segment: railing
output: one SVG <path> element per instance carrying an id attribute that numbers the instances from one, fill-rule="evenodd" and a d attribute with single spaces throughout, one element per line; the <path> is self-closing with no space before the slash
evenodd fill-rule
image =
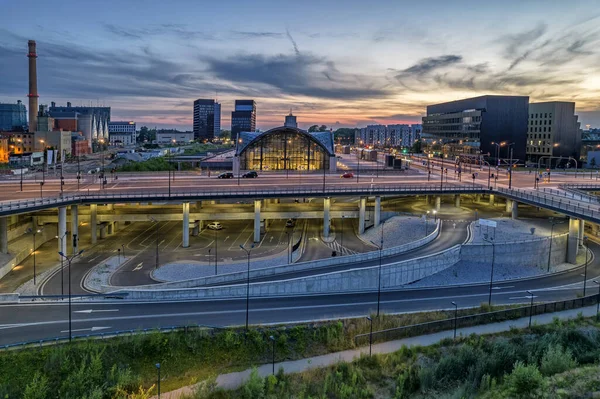
<path id="1" fill-rule="evenodd" d="M 464 316 L 456 318 L 456 327 L 460 328 L 505 321 L 526 317 L 532 312 L 532 315 L 543 314 L 595 305 L 600 299 L 596 293 L 595 295 L 570 300 L 538 304 L 503 310 Z M 450 330 L 454 329 L 455 317 L 446 319 L 411 325 L 372 332 L 372 342 L 378 342 L 389 341 L 398 339 Z M 369 343 L 369 333 L 355 335 L 354 341 L 356 345 L 361 346 Z"/>
<path id="2" fill-rule="evenodd" d="M 562 197 L 596 204 L 600 204 L 600 201 L 597 197 L 591 196 L 584 192 L 576 189 L 573 189 L 568 186 L 563 185 L 559 185 L 560 190 L 549 188 L 544 188 L 540 191 L 550 194 L 550 195 Z"/>

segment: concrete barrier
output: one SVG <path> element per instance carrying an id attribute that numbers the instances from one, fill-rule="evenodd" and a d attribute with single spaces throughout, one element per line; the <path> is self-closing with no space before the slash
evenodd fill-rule
<path id="1" fill-rule="evenodd" d="M 0 278 L 4 277 L 7 274 L 16 266 L 32 253 L 31 252 L 33 245 L 33 240 L 30 234 L 26 237 L 22 236 L 11 242 L 9 242 L 9 253 L 12 257 L 2 265 L 0 265 Z M 49 225 L 45 225 L 41 233 L 36 234 L 36 249 L 48 241 L 55 238 L 57 234 L 57 226 L 51 224 Z"/>
<path id="2" fill-rule="evenodd" d="M 0 294 L 0 303 L 4 303 L 9 302 L 7 303 L 15 302 L 19 302 L 20 293 L 9 293 L 7 294 Z"/>
<path id="3" fill-rule="evenodd" d="M 336 257 L 308 262 L 303 262 L 266 268 L 251 270 L 250 274 L 250 278 L 257 278 L 268 277 L 280 274 L 312 269 L 327 269 L 328 267 L 367 261 L 374 260 L 379 258 L 379 251 L 372 251 L 370 252 L 353 255 Z M 247 271 L 238 272 L 179 281 L 150 285 L 136 286 L 136 289 L 160 290 L 162 289 L 191 288 L 217 284 L 222 285 L 247 280 Z M 441 221 L 438 221 L 435 229 L 427 236 L 423 238 L 400 246 L 387 248 L 382 251 L 382 257 L 387 257 L 396 255 L 411 251 L 427 244 L 434 240 L 439 234 L 441 227 Z M 108 292 L 120 288 L 126 287 L 102 286 L 103 292 Z M 328 271 L 323 270 L 323 274 Z"/>

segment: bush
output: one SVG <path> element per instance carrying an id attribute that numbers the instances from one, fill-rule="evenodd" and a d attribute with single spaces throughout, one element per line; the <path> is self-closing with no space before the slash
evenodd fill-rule
<path id="1" fill-rule="evenodd" d="M 573 358 L 571 350 L 566 350 L 560 345 L 550 345 L 544 354 L 541 363 L 540 370 L 543 375 L 549 376 L 575 368 L 577 366 L 577 362 Z"/>
<path id="2" fill-rule="evenodd" d="M 543 390 L 545 385 L 544 378 L 536 365 L 525 365 L 522 361 L 517 361 L 511 374 L 507 377 L 506 382 L 507 387 L 512 397 L 523 398 L 535 398 L 543 396 Z"/>
<path id="3" fill-rule="evenodd" d="M 32 381 L 26 386 L 24 394 L 23 399 L 45 399 L 47 396 L 49 386 L 48 385 L 48 381 L 46 377 L 37 372 L 34 377 Z"/>
<path id="4" fill-rule="evenodd" d="M 241 397 L 244 399 L 260 399 L 264 398 L 264 388 L 265 386 L 263 378 L 260 377 L 256 368 L 251 371 L 250 377 L 242 387 L 241 390 Z"/>

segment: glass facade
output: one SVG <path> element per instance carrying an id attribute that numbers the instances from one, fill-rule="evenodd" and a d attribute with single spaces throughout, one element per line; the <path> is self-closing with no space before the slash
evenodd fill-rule
<path id="1" fill-rule="evenodd" d="M 281 130 L 259 136 L 259 138 L 247 146 L 240 155 L 240 168 L 243 170 L 259 170 L 263 171 L 294 170 L 308 171 L 329 169 L 330 156 L 327 150 L 313 138 L 308 134 L 290 130 Z"/>

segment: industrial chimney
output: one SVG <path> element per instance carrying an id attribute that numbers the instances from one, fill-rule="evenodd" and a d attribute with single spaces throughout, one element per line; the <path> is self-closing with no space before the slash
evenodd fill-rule
<path id="1" fill-rule="evenodd" d="M 32 40 L 28 40 L 28 45 L 29 71 L 29 95 L 28 93 L 29 101 L 29 132 L 35 132 L 37 129 L 38 96 L 37 85 L 37 65 L 36 42 Z"/>

